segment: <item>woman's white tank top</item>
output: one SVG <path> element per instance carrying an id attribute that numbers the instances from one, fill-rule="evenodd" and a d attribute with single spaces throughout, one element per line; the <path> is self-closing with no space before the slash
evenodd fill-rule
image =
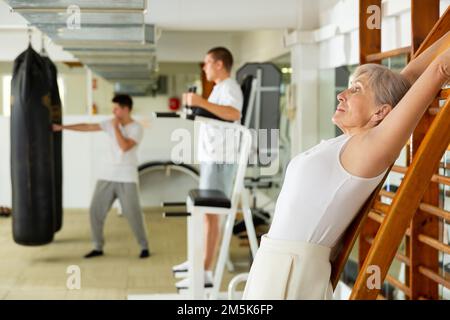
<path id="1" fill-rule="evenodd" d="M 332 248 L 337 244 L 344 232 L 366 200 L 382 179 L 385 172 L 374 178 L 365 178 L 354 176 L 345 170 L 340 161 L 340 154 L 343 147 L 352 136 L 345 134 L 332 139 L 324 140 L 319 144 L 293 158 L 288 166 L 281 191 L 277 200 L 273 220 L 267 237 L 274 239 L 300 241 L 318 244 Z"/>

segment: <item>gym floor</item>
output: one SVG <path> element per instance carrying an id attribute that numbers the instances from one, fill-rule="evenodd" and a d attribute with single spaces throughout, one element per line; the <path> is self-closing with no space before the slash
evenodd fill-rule
<path id="1" fill-rule="evenodd" d="M 186 257 L 186 219 L 181 218 L 163 219 L 161 213 L 145 211 L 145 217 L 149 235 L 149 240 L 152 257 L 142 260 L 138 258 L 139 246 L 137 245 L 125 218 L 119 216 L 113 211 L 109 213 L 105 228 L 105 256 L 92 259 L 85 259 L 81 257 L 92 248 L 87 210 L 65 210 L 63 229 L 56 234 L 54 242 L 46 246 L 26 247 L 15 244 L 12 237 L 11 218 L 0 218 L 0 257 L 4 257 L 0 266 L 0 299 L 126 299 L 129 294 L 147 294 L 176 293 L 175 282 L 179 280 L 172 276 L 171 267 L 183 261 Z M 249 251 L 248 247 L 240 245 L 240 239 L 233 237 L 230 252 L 231 260 L 237 264 L 233 274 L 225 270 L 221 291 L 226 291 L 229 281 L 237 274 L 248 271 L 248 263 Z M 68 290 L 66 284 L 69 276 L 66 272 L 69 265 L 78 265 L 81 271 L 81 290 Z"/>

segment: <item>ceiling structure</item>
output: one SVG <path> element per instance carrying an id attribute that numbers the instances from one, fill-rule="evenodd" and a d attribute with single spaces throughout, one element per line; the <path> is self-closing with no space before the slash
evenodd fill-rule
<path id="1" fill-rule="evenodd" d="M 144 93 L 150 93 L 156 81 L 156 73 L 157 65 L 156 56 L 157 40 L 161 35 L 175 33 L 178 37 L 179 32 L 195 34 L 201 32 L 235 32 L 294 28 L 297 24 L 297 12 L 286 8 L 297 8 L 298 0 L 283 0 L 283 6 L 277 0 L 197 0 L 193 1 L 177 0 L 109 0 L 105 1 L 77 0 L 3 0 L 13 11 L 25 19 L 25 23 L 38 29 L 48 36 L 53 43 L 60 46 L 97 74 L 120 87 L 134 86 Z"/>
<path id="2" fill-rule="evenodd" d="M 37 0 L 33 1 L 17 0 L 4 0 L 14 12 L 18 13 L 32 26 L 36 27 L 50 38 L 53 42 L 72 54 L 93 71 L 107 80 L 113 82 L 118 87 L 135 85 L 145 92 L 151 93 L 152 85 L 156 82 L 154 71 L 156 63 L 155 49 L 156 41 L 154 25 L 145 23 L 144 18 L 147 2 L 143 0 L 111 0 L 107 1 L 71 0 Z"/>

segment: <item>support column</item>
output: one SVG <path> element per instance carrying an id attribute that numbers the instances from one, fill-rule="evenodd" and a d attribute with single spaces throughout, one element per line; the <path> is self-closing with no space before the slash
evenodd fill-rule
<path id="1" fill-rule="evenodd" d="M 318 116 L 319 102 L 319 76 L 318 63 L 319 49 L 317 44 L 298 44 L 291 49 L 292 81 L 295 92 L 296 116 L 295 122 L 291 129 L 292 147 L 291 151 L 293 156 L 313 146 L 319 142 L 319 120 Z"/>

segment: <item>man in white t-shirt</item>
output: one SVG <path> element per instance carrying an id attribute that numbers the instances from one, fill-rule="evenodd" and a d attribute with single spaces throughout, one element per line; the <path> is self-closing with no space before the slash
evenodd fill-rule
<path id="1" fill-rule="evenodd" d="M 122 209 L 141 248 L 140 258 L 146 258 L 150 255 L 148 246 L 147 235 L 139 199 L 138 184 L 138 168 L 137 148 L 143 137 L 143 131 L 142 126 L 131 118 L 132 100 L 129 95 L 116 95 L 112 100 L 114 117 L 101 123 L 93 124 L 54 125 L 54 130 L 57 131 L 65 129 L 85 132 L 104 131 L 109 136 L 110 148 L 110 156 L 108 161 L 102 168 L 99 174 L 90 209 L 90 218 L 94 249 L 84 256 L 90 258 L 103 255 L 104 238 L 103 233 L 105 219 L 114 201 L 119 198 Z"/>
<path id="2" fill-rule="evenodd" d="M 217 47 L 208 51 L 204 59 L 203 69 L 208 81 L 213 81 L 215 85 L 212 92 L 207 100 L 193 93 L 184 94 L 183 99 L 187 105 L 201 108 L 222 120 L 231 122 L 240 121 L 243 102 L 243 94 L 238 82 L 230 77 L 233 64 L 233 58 L 231 52 L 223 47 Z M 231 194 L 236 168 L 236 135 L 228 129 L 221 127 L 220 122 L 216 125 L 203 123 L 200 125 L 198 145 L 198 159 L 200 163 L 200 189 L 213 189 L 222 191 L 230 198 Z M 205 214 L 205 223 L 206 231 L 204 264 L 205 272 L 205 286 L 211 286 L 213 281 L 212 270 L 213 261 L 219 237 L 219 214 Z M 174 272 L 187 271 L 189 263 L 185 262 L 172 268 Z M 188 278 L 177 283 L 178 288 L 185 288 L 189 286 Z"/>

